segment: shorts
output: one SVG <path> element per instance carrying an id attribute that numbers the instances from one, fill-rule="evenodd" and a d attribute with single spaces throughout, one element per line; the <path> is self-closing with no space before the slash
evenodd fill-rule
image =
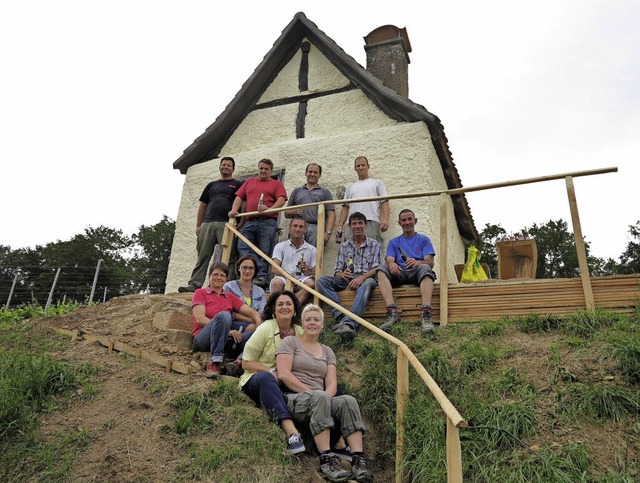
<path id="1" fill-rule="evenodd" d="M 397 276 L 393 276 L 386 263 L 378 267 L 378 271 L 382 271 L 387 277 L 393 287 L 410 284 L 419 285 L 423 278 L 428 277 L 435 281 L 436 277 L 435 273 L 428 264 L 422 264 L 414 268 L 401 270 L 400 274 Z"/>

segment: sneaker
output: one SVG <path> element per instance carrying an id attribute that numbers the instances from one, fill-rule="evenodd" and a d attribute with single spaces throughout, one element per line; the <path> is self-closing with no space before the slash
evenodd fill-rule
<path id="1" fill-rule="evenodd" d="M 392 310 L 388 310 L 385 319 L 385 321 L 379 328 L 385 332 L 389 332 L 393 326 L 393 325 L 397 324 L 401 322 L 401 318 L 397 310 L 393 309 Z"/>
<path id="2" fill-rule="evenodd" d="M 370 482 L 373 480 L 373 476 L 371 472 L 367 469 L 366 462 L 365 458 L 361 455 L 354 455 L 352 460 L 351 471 L 353 475 L 358 482 Z"/>
<path id="3" fill-rule="evenodd" d="M 305 451 L 304 443 L 302 437 L 300 433 L 294 433 L 289 436 L 288 443 L 287 447 L 289 454 L 293 455 L 301 453 Z"/>
<path id="4" fill-rule="evenodd" d="M 346 470 L 341 466 L 337 456 L 331 452 L 320 456 L 320 471 L 327 480 L 334 482 L 340 482 L 347 481 L 352 477 L 352 473 Z"/>
<path id="5" fill-rule="evenodd" d="M 342 322 L 336 329 L 334 326 L 334 332 L 341 337 L 344 341 L 350 341 L 354 339 L 356 335 L 356 330 L 349 325 Z"/>
<path id="6" fill-rule="evenodd" d="M 431 320 L 431 311 L 422 311 L 420 322 L 421 322 L 421 331 L 425 334 L 432 334 L 435 330 L 435 326 Z"/>
<path id="7" fill-rule="evenodd" d="M 336 457 L 337 457 L 342 460 L 350 462 L 352 461 L 352 454 L 348 445 L 344 448 L 339 449 L 337 448 L 332 449 L 332 451 Z"/>
<path id="8" fill-rule="evenodd" d="M 195 291 L 197 288 L 193 286 L 189 285 L 187 286 L 182 286 L 178 288 L 178 292 L 181 293 L 195 292 Z"/>
<path id="9" fill-rule="evenodd" d="M 225 366 L 226 373 L 228 376 L 235 377 L 240 377 L 243 373 L 242 365 L 240 360 L 237 359 L 227 363 Z"/>
<path id="10" fill-rule="evenodd" d="M 218 362 L 211 362 L 207 365 L 206 372 L 206 377 L 209 378 L 217 378 L 220 374 L 220 363 Z"/>

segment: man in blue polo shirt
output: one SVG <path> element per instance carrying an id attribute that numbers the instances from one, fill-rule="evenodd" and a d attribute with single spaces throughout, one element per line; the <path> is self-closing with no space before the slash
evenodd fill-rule
<path id="1" fill-rule="evenodd" d="M 414 284 L 420 287 L 422 303 L 421 310 L 421 329 L 424 334 L 434 333 L 435 327 L 431 320 L 432 316 L 431 302 L 436 275 L 433 271 L 435 251 L 429 237 L 415 232 L 415 226 L 418 220 L 410 209 L 405 209 L 400 212 L 398 222 L 403 231 L 402 235 L 392 239 L 389 243 L 386 252 L 385 264 L 378 267 L 378 284 L 387 309 L 385 322 L 379 327 L 383 330 L 389 332 L 393 326 L 401 321 L 393 295 L 393 287 L 406 284 Z"/>

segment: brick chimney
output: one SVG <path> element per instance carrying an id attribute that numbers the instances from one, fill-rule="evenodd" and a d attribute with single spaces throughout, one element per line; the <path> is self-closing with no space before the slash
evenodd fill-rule
<path id="1" fill-rule="evenodd" d="M 403 97 L 408 97 L 408 65 L 410 61 L 408 53 L 412 51 L 406 28 L 401 29 L 392 25 L 386 25 L 376 28 L 364 37 L 367 60 L 366 70 L 383 81 L 384 85 L 394 90 Z"/>

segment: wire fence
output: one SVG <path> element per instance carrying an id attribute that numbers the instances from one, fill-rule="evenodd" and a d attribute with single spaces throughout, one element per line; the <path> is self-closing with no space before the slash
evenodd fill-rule
<path id="1" fill-rule="evenodd" d="M 96 302 L 105 302 L 110 299 L 121 295 L 164 293 L 167 273 L 167 269 L 142 268 L 138 269 L 120 266 L 104 266 L 101 259 L 93 266 L 68 265 L 57 267 L 28 266 L 8 267 L 0 267 L 0 306 L 6 309 L 26 304 L 35 304 L 47 307 L 53 303 L 64 302 L 89 303 Z"/>

